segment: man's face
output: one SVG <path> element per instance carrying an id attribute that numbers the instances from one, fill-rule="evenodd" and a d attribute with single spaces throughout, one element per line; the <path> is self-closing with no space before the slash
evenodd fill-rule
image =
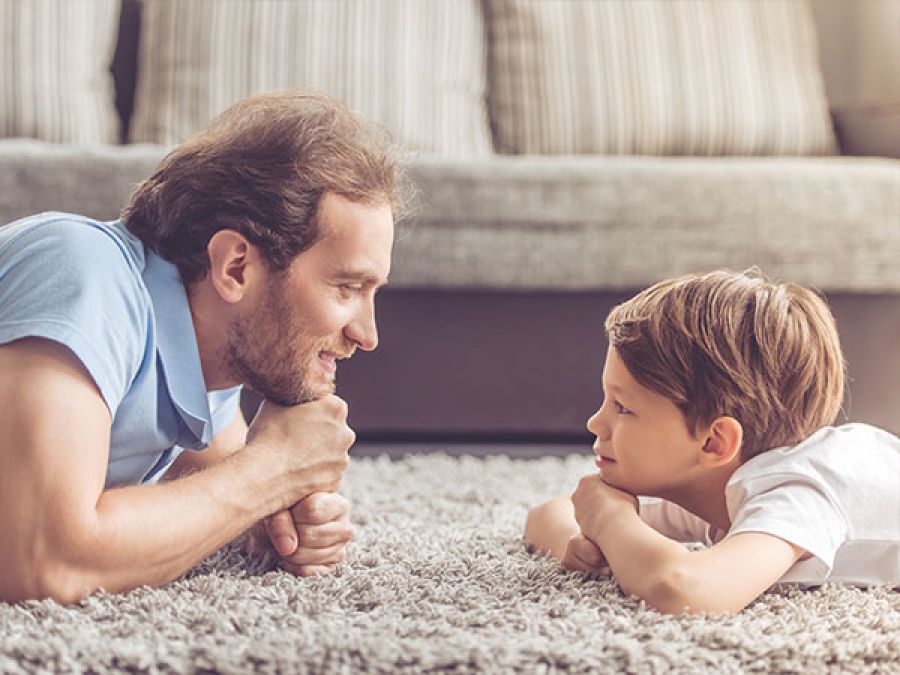
<path id="1" fill-rule="evenodd" d="M 605 399 L 602 406 L 588 421 L 587 427 L 597 438 L 594 447 L 596 462 L 606 483 L 636 495 L 658 496 L 671 498 L 688 484 L 698 469 L 698 460 L 703 441 L 691 433 L 681 412 L 671 400 L 641 385 L 633 378 L 614 348 L 609 347 L 603 374 Z"/>
<path id="2" fill-rule="evenodd" d="M 266 398 L 282 405 L 292 405 L 317 399 L 334 391 L 337 360 L 350 357 L 357 347 L 369 351 L 376 348 L 378 340 L 374 312 L 375 293 L 386 282 L 389 273 L 394 230 L 391 208 L 387 203 L 373 206 L 355 203 L 328 192 L 320 204 L 320 238 L 313 246 L 298 255 L 283 273 L 269 273 L 266 287 L 249 308 L 229 324 L 226 359 L 233 376 L 248 385 Z"/>

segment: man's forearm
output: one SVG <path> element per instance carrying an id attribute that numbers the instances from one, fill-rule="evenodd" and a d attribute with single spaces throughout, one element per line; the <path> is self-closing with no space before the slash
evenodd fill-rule
<path id="1" fill-rule="evenodd" d="M 37 577 L 44 581 L 38 595 L 50 595 L 62 601 L 73 601 L 98 588 L 119 592 L 143 585 L 161 585 L 177 577 L 210 554 L 239 535 L 261 518 L 294 502 L 297 490 L 284 485 L 284 478 L 248 453 L 239 453 L 206 470 L 178 480 L 151 486 L 135 486 L 108 490 L 101 495 L 94 513 L 88 515 L 82 526 L 59 534 L 58 549 L 47 556 L 48 569 Z M 34 561 L 39 567 L 43 561 Z"/>

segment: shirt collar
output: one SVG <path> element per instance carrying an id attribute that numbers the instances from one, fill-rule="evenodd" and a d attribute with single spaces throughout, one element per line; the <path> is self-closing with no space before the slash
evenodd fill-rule
<path id="1" fill-rule="evenodd" d="M 155 318 L 157 349 L 168 391 L 175 408 L 193 437 L 180 445 L 197 448 L 203 447 L 210 442 L 212 434 L 211 415 L 188 298 L 176 266 L 165 260 L 148 248 L 146 252 L 146 264 L 143 277 L 152 301 Z"/>

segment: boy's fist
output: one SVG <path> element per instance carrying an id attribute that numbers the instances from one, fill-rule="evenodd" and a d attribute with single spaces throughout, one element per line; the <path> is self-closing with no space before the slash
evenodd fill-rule
<path id="1" fill-rule="evenodd" d="M 601 550 L 592 542 L 580 533 L 570 539 L 561 561 L 562 565 L 569 570 L 580 571 L 597 575 L 610 576 L 610 568 Z"/>

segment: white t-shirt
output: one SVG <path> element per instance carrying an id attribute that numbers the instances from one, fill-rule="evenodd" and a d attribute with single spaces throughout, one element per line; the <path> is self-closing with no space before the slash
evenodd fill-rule
<path id="1" fill-rule="evenodd" d="M 762 532 L 774 535 L 808 551 L 812 556 L 793 565 L 779 581 L 784 582 L 817 583 L 832 581 L 864 585 L 877 584 L 900 585 L 900 439 L 887 432 L 865 424 L 850 424 L 823 428 L 798 445 L 773 449 L 756 456 L 739 467 L 730 478 L 725 489 L 727 509 L 732 524 L 727 533 L 715 528 L 686 510 L 665 500 L 641 498 L 641 518 L 662 534 L 680 541 L 698 541 L 710 545 L 741 532 Z"/>

